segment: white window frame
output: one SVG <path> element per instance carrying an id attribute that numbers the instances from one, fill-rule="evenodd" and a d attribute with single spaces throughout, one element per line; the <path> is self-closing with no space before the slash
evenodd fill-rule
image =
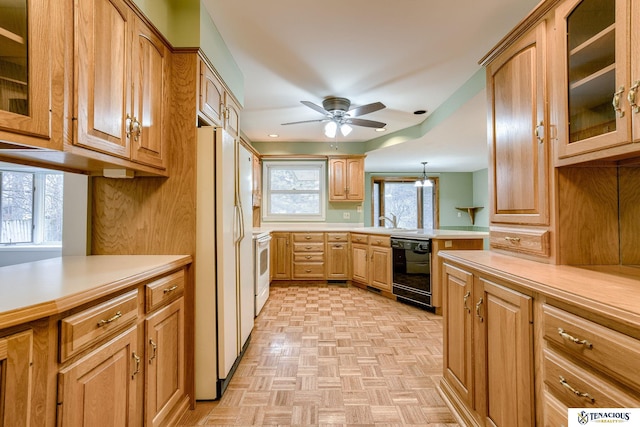
<path id="1" fill-rule="evenodd" d="M 319 222 L 325 221 L 326 217 L 326 161 L 310 160 L 298 160 L 294 161 L 274 160 L 263 160 L 263 199 L 262 220 L 266 222 L 291 222 L 296 221 Z M 319 188 L 317 192 L 319 196 L 319 204 L 320 212 L 312 215 L 308 214 L 276 214 L 272 213 L 270 204 L 271 198 L 271 169 L 306 169 L 319 171 Z"/>

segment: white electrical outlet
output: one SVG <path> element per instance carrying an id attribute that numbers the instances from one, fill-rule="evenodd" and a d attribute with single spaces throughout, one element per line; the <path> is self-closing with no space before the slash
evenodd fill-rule
<path id="1" fill-rule="evenodd" d="M 462 215 L 461 212 L 457 212 L 457 216 L 459 219 Z"/>
<path id="2" fill-rule="evenodd" d="M 350 212 L 343 212 L 343 219 L 350 219 Z"/>
<path id="3" fill-rule="evenodd" d="M 358 205 L 356 209 L 357 214 L 358 213 L 362 213 L 362 206 L 360 205 Z"/>

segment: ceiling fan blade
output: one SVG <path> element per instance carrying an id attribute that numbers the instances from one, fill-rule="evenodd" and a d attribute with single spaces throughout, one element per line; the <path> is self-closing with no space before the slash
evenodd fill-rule
<path id="1" fill-rule="evenodd" d="M 386 108 L 384 104 L 380 102 L 376 102 L 357 107 L 347 112 L 352 117 L 356 117 L 367 114 Z"/>
<path id="2" fill-rule="evenodd" d="M 314 120 L 299 121 L 293 122 L 283 123 L 280 125 L 286 125 L 299 124 L 306 123 L 319 122 L 323 122 L 329 120 L 327 119 L 318 119 Z"/>
<path id="3" fill-rule="evenodd" d="M 352 118 L 354 119 L 349 119 L 348 118 L 347 123 L 352 124 L 357 126 L 361 126 L 373 128 L 383 128 L 387 125 L 386 124 L 381 122 L 363 119 L 362 119 Z"/>
<path id="4" fill-rule="evenodd" d="M 320 106 L 308 101 L 301 101 L 302 104 L 324 115 L 329 115 L 330 113 Z"/>

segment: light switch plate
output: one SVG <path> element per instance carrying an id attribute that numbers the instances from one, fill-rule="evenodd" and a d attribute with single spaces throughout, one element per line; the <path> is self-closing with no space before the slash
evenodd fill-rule
<path id="1" fill-rule="evenodd" d="M 350 212 L 343 212 L 343 219 L 350 219 Z"/>

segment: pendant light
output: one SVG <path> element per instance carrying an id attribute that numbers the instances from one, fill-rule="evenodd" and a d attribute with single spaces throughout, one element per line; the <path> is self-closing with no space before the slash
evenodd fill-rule
<path id="1" fill-rule="evenodd" d="M 433 182 L 427 177 L 426 172 L 426 164 L 429 162 L 421 162 L 423 166 L 423 170 L 421 179 L 415 181 L 415 186 L 418 187 L 431 187 L 433 186 Z"/>

